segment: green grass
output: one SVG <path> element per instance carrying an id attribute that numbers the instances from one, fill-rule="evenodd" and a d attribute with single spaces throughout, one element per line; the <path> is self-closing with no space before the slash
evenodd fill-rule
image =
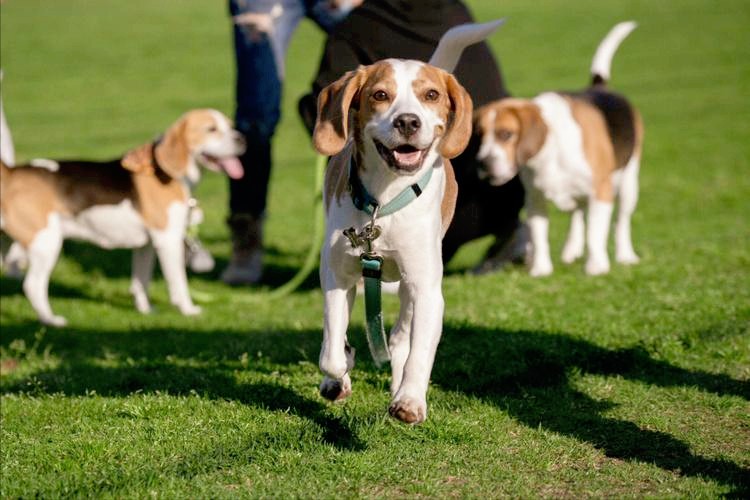
<path id="1" fill-rule="evenodd" d="M 621 47 L 613 66 L 613 87 L 626 93 L 643 113 L 647 131 L 639 205 L 634 218 L 634 241 L 643 263 L 630 269 L 616 265 L 607 277 L 587 278 L 579 265 L 565 267 L 557 259 L 554 276 L 534 280 L 518 269 L 478 278 L 464 274 L 490 243 L 484 239 L 464 248 L 451 265 L 444 283 L 447 316 L 429 393 L 430 419 L 418 428 L 401 425 L 386 416 L 389 376 L 370 362 L 362 332 L 362 307 L 356 305 L 350 339 L 360 352 L 350 401 L 329 405 L 316 394 L 322 307 L 314 277 L 289 298 L 273 303 L 256 290 L 226 288 L 214 276 L 191 276 L 191 289 L 203 298 L 204 315 L 186 319 L 170 307 L 162 280 L 154 286 L 155 315 L 141 316 L 134 310 L 128 293 L 129 255 L 69 242 L 52 278 L 52 307 L 70 320 L 68 329 L 40 328 L 18 282 L 2 277 L 0 299 L 0 497 L 233 497 L 237 496 L 682 497 L 748 496 L 750 492 L 750 125 L 750 5 L 743 1 L 573 1 L 474 0 L 469 2 L 479 20 L 508 15 L 510 21 L 491 41 L 512 91 L 518 95 L 583 86 L 594 47 L 616 21 L 635 18 L 641 25 Z M 226 3 L 195 0 L 67 1 L 15 0 L 1 5 L 3 96 L 20 160 L 39 156 L 109 158 L 153 137 L 187 108 L 210 105 L 231 114 L 233 69 Z M 284 115 L 274 147 L 276 159 L 268 219 L 268 289 L 287 280 L 302 262 L 310 235 L 314 154 L 295 112 L 296 98 L 309 86 L 323 38 L 307 21 L 300 28 L 290 49 Z M 197 192 L 208 214 L 201 234 L 223 266 L 228 258 L 225 180 L 207 173 Z M 559 255 L 567 219 L 556 213 L 551 222 L 551 245 Z M 396 302 L 388 296 L 385 307 L 392 322 Z"/>

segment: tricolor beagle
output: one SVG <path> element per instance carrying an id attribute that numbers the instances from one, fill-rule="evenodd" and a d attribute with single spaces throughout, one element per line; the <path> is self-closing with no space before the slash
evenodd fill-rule
<path id="1" fill-rule="evenodd" d="M 27 251 L 28 270 L 22 286 L 41 322 L 60 327 L 67 321 L 52 312 L 48 298 L 48 282 L 65 238 L 82 239 L 106 248 L 134 248 L 131 293 L 140 312 L 151 311 L 147 291 L 152 274 L 155 249 L 167 283 L 171 302 L 185 315 L 199 314 L 200 308 L 193 304 L 188 290 L 184 258 L 184 237 L 188 216 L 189 190 L 200 178 L 199 164 L 214 170 L 224 170 L 230 177 L 240 178 L 244 173 L 237 157 L 244 152 L 244 140 L 222 113 L 208 109 L 189 111 L 173 124 L 160 139 L 132 150 L 123 157 L 109 162 L 53 161 L 9 168 L 0 161 L 0 222 L 2 229 Z"/>
<path id="2" fill-rule="evenodd" d="M 561 210 L 573 212 L 571 226 L 562 254 L 563 263 L 571 263 L 584 255 L 584 245 L 588 253 L 585 269 L 589 275 L 608 273 L 610 266 L 606 247 L 615 196 L 620 200 L 615 234 L 617 263 L 634 264 L 640 260 L 632 247 L 630 221 L 638 198 L 638 177 L 643 138 L 643 127 L 639 113 L 624 97 L 607 89 L 612 58 L 619 44 L 637 26 L 633 21 L 617 24 L 599 45 L 592 63 L 592 83 L 585 91 L 573 93 L 548 92 L 531 99 L 504 99 L 478 109 L 475 115 L 475 127 L 483 139 L 477 158 L 483 162 L 489 183 L 497 185 L 507 182 L 519 172 L 526 191 L 526 208 L 532 248 L 530 273 L 534 276 L 549 275 L 553 269 L 548 242 L 547 201 L 551 201 Z M 584 223 L 583 207 L 588 207 L 588 221 Z"/>
<path id="3" fill-rule="evenodd" d="M 380 228 L 380 235 L 373 243 L 374 251 L 382 257 L 382 280 L 388 282 L 399 281 L 400 314 L 388 341 L 392 373 L 390 414 L 401 421 L 415 424 L 424 421 L 427 415 L 426 396 L 436 349 L 441 335 L 443 314 L 441 240 L 452 218 L 457 194 L 457 185 L 449 159 L 461 154 L 471 135 L 472 103 L 469 95 L 450 73 L 432 65 L 413 60 L 387 59 L 349 72 L 322 91 L 318 98 L 318 116 L 313 135 L 314 145 L 320 153 L 333 156 L 328 166 L 325 181 L 326 231 L 321 257 L 321 284 L 324 295 L 324 335 L 319 363 L 325 376 L 320 388 L 323 396 L 332 400 L 343 399 L 351 393 L 350 372 L 354 363 L 354 351 L 347 343 L 346 331 L 358 281 L 362 274 L 360 263 L 361 248 L 355 248 L 343 232 L 349 228 L 363 229 L 373 218 L 354 202 L 364 191 L 382 207 L 412 188 L 416 194 L 411 202 L 396 212 L 373 219 Z M 452 68 L 459 57 L 441 57 L 432 57 Z"/>

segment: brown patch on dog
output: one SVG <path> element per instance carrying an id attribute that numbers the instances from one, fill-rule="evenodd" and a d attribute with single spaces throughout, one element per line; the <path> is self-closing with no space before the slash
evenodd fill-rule
<path id="1" fill-rule="evenodd" d="M 453 75 L 431 65 L 424 65 L 418 73 L 417 77 L 412 84 L 412 90 L 424 106 L 431 108 L 442 118 L 446 128 L 437 130 L 435 136 L 443 138 L 437 147 L 442 157 L 450 159 L 459 155 L 467 146 L 471 136 L 473 105 L 471 98 L 466 90 L 458 82 Z M 431 90 L 436 90 L 439 95 L 437 99 L 430 100 L 427 93 Z"/>
<path id="2" fill-rule="evenodd" d="M 168 223 L 168 208 L 171 203 L 176 201 L 185 202 L 189 196 L 181 182 L 170 178 L 161 177 L 155 174 L 133 175 L 133 180 L 137 194 L 136 206 L 144 221 L 147 228 L 164 230 Z"/>
<path id="3" fill-rule="evenodd" d="M 566 97 L 574 119 L 581 126 L 584 153 L 592 171 L 592 179 L 594 196 L 598 201 L 614 202 L 614 190 L 612 182 L 612 175 L 618 167 L 612 142 L 608 132 L 607 125 L 603 115 L 597 108 L 582 100 L 569 97 Z"/>
<path id="4" fill-rule="evenodd" d="M 636 127 L 636 112 L 625 97 L 601 86 L 593 86 L 581 92 L 576 93 L 562 94 L 577 100 L 583 101 L 594 107 L 601 113 L 606 124 L 606 130 L 613 147 L 616 168 L 623 168 L 632 156 L 638 141 Z"/>
<path id="5" fill-rule="evenodd" d="M 360 91 L 373 67 L 361 67 L 356 70 L 348 72 L 338 80 L 324 88 L 319 95 L 317 103 L 318 109 L 318 114 L 313 134 L 313 145 L 319 153 L 331 156 L 339 153 L 344 147 L 349 137 L 350 110 L 359 108 Z"/>
<path id="6" fill-rule="evenodd" d="M 635 140 L 633 152 L 633 156 L 640 156 L 642 152 L 643 142 L 645 133 L 642 118 L 640 114 L 637 109 L 633 109 L 633 113 L 635 133 Z"/>
<path id="7" fill-rule="evenodd" d="M 120 163 L 126 169 L 136 173 L 153 173 L 154 168 L 153 161 L 153 143 L 147 143 L 132 150 L 125 154 Z"/>
<path id="8" fill-rule="evenodd" d="M 458 187 L 454 171 L 451 163 L 448 159 L 444 159 L 442 163 L 445 170 L 446 183 L 441 205 L 442 229 L 441 237 L 444 237 L 454 215 L 458 191 Z"/>
<path id="9" fill-rule="evenodd" d="M 478 109 L 474 120 L 479 134 L 483 135 L 490 131 L 494 134 L 494 142 L 503 148 L 510 163 L 518 169 L 523 166 L 540 151 L 547 137 L 548 128 L 542 117 L 539 107 L 529 100 L 514 98 L 505 98 L 486 105 Z"/>
<path id="10" fill-rule="evenodd" d="M 198 143 L 199 137 L 201 134 L 197 129 L 196 122 L 203 120 L 207 118 L 197 114 L 186 114 L 166 131 L 162 139 L 156 146 L 154 150 L 154 155 L 158 166 L 174 179 L 181 179 L 187 172 L 188 164 L 190 152 L 193 146 Z M 191 121 L 193 126 L 188 128 Z"/>
<path id="11" fill-rule="evenodd" d="M 351 158 L 354 144 L 350 142 L 341 152 L 330 159 L 325 173 L 324 186 L 325 190 L 324 197 L 326 213 L 334 200 L 339 204 L 342 197 L 349 189 L 349 165 Z"/>
<path id="12" fill-rule="evenodd" d="M 2 198 L 0 198 L 0 209 L 3 218 L 4 228 L 8 235 L 26 248 L 30 245 L 37 233 L 47 226 L 49 214 L 55 211 L 63 210 L 64 206 L 60 204 L 54 184 L 51 179 L 53 174 L 47 170 L 31 167 L 16 167 L 12 169 L 2 166 Z"/>

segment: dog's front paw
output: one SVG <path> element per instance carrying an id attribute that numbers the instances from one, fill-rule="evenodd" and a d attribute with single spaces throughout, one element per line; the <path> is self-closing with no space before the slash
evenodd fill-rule
<path id="1" fill-rule="evenodd" d="M 532 277 L 542 277 L 552 275 L 553 267 L 551 263 L 545 263 L 543 264 L 533 264 L 530 270 L 529 273 Z"/>
<path id="2" fill-rule="evenodd" d="M 345 375 L 342 380 L 336 380 L 326 376 L 320 384 L 320 393 L 322 397 L 331 401 L 338 401 L 343 400 L 350 396 L 352 392 L 351 381 L 349 376 Z"/>
<path id="3" fill-rule="evenodd" d="M 389 414 L 393 417 L 405 423 L 412 424 L 418 424 L 425 421 L 427 414 L 427 408 L 426 401 L 408 397 L 396 397 L 389 407 Z"/>
<path id="4" fill-rule="evenodd" d="M 57 327 L 63 327 L 67 325 L 67 321 L 64 317 L 56 315 L 50 315 L 52 316 L 44 317 L 40 318 L 40 321 L 44 324 L 48 326 Z"/>
<path id="5" fill-rule="evenodd" d="M 182 314 L 188 316 L 193 316 L 198 315 L 202 313 L 202 308 L 192 304 L 187 305 L 179 306 L 179 309 Z"/>
<path id="6" fill-rule="evenodd" d="M 585 270 L 586 274 L 592 276 L 605 274 L 609 272 L 610 268 L 609 260 L 605 258 L 603 259 L 589 258 L 586 263 Z"/>

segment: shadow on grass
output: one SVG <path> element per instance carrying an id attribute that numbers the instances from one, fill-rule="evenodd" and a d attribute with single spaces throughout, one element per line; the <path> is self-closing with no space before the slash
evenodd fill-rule
<path id="1" fill-rule="evenodd" d="M 63 393 L 67 395 L 82 395 L 93 391 L 102 396 L 125 396 L 137 393 L 153 393 L 157 391 L 175 395 L 199 394 L 216 400 L 229 400 L 271 411 L 282 411 L 309 420 L 321 429 L 324 442 L 345 450 L 361 450 L 365 447 L 343 421 L 328 414 L 324 402 L 302 396 L 289 387 L 271 382 L 257 383 L 239 383 L 232 372 L 242 369 L 238 360 L 247 352 L 265 360 L 270 353 L 272 363 L 295 364 L 307 358 L 318 347 L 317 336 L 310 332 L 299 335 L 282 332 L 240 334 L 231 331 L 205 333 L 155 329 L 126 333 L 70 329 L 45 329 L 43 341 L 38 350 L 43 351 L 46 345 L 52 345 L 53 352 L 64 361 L 55 369 L 35 373 L 32 379 L 20 380 L 12 384 L 3 384 L 3 393 Z M 39 332 L 39 325 L 3 326 L 1 346 L 7 348 L 13 339 L 24 339 L 27 346 L 35 343 L 32 332 Z M 251 356 L 246 370 L 269 374 L 273 371 L 265 362 L 255 363 Z M 191 367 L 174 363 L 178 360 L 192 359 Z"/>
<path id="2" fill-rule="evenodd" d="M 684 369 L 652 358 L 641 348 L 612 350 L 563 334 L 447 327 L 445 331 L 433 372 L 433 383 L 447 389 L 483 399 L 532 428 L 539 427 L 586 442 L 600 449 L 609 457 L 652 464 L 675 473 L 714 480 L 733 489 L 732 495 L 740 496 L 750 491 L 749 471 L 728 460 L 705 458 L 693 453 L 687 444 L 667 433 L 640 428 L 634 423 L 602 415 L 612 404 L 596 400 L 576 389 L 570 373 L 585 373 L 617 376 L 659 387 L 693 387 L 722 396 L 734 396 L 750 400 L 750 384 L 724 375 Z M 357 451 L 367 448 L 345 422 L 330 416 L 323 401 L 310 399 L 283 385 L 272 383 L 239 384 L 233 374 L 243 353 L 261 353 L 262 363 L 251 360 L 245 369 L 261 374 L 274 371 L 278 366 L 317 359 L 320 339 L 319 331 L 213 331 L 209 332 L 156 329 L 128 332 L 108 332 L 69 329 L 48 331 L 40 347 L 52 343 L 54 353 L 63 360 L 59 368 L 34 374 L 34 390 L 46 393 L 84 394 L 89 389 L 105 396 L 125 396 L 137 391 L 187 394 L 193 391 L 211 398 L 232 400 L 272 411 L 288 411 L 322 428 L 324 441 L 338 448 Z M 37 328 L 27 325 L 3 326 L 1 345 L 7 348 L 12 339 L 23 338 L 29 345 Z M 29 379 L 3 383 L 3 393 L 21 393 L 29 389 Z M 361 354 L 368 351 L 360 333 L 353 332 L 351 341 Z M 359 359 L 357 370 L 376 371 L 369 359 Z M 196 360 L 196 366 L 176 366 L 172 357 Z M 118 359 L 111 367 L 103 367 L 105 359 Z"/>
<path id="3" fill-rule="evenodd" d="M 462 330 L 448 328 L 445 332 L 432 375 L 433 382 L 445 388 L 480 398 L 493 404 L 530 427 L 540 427 L 590 443 L 610 457 L 653 464 L 663 469 L 690 476 L 700 476 L 733 487 L 736 494 L 750 492 L 750 472 L 731 461 L 705 458 L 692 453 L 688 445 L 666 433 L 644 429 L 631 422 L 603 416 L 602 412 L 611 407 L 610 403 L 598 401 L 577 390 L 569 378 L 575 372 L 614 376 L 662 387 L 693 387 L 722 396 L 735 396 L 750 400 L 750 383 L 733 379 L 725 375 L 683 369 L 662 361 L 653 359 L 641 348 L 610 350 L 566 335 L 531 332 L 508 332 L 476 329 Z"/>
<path id="4" fill-rule="evenodd" d="M 131 274 L 131 251 L 122 249 L 106 250 L 92 244 L 77 241 L 67 240 L 64 244 L 62 255 L 71 260 L 76 262 L 84 272 L 98 272 L 105 276 L 112 278 L 129 278 Z M 273 288 L 282 285 L 292 278 L 298 270 L 304 255 L 286 253 L 274 246 L 270 246 L 265 249 L 263 280 L 259 285 Z M 214 255 L 215 263 L 214 269 L 207 273 L 196 274 L 189 271 L 189 279 L 220 280 L 221 272 L 227 267 L 229 260 L 225 257 Z M 50 296 L 59 296 L 72 297 L 83 296 L 82 292 L 57 286 L 53 280 L 50 286 Z M 317 270 L 314 270 L 300 286 L 299 290 L 311 290 L 319 287 Z M 155 276 L 160 276 L 160 269 L 157 259 L 154 270 Z M 16 288 L 11 285 L 8 290 L 20 291 L 20 285 Z M 9 293 L 6 289 L 6 283 L 3 282 L 3 294 Z"/>

